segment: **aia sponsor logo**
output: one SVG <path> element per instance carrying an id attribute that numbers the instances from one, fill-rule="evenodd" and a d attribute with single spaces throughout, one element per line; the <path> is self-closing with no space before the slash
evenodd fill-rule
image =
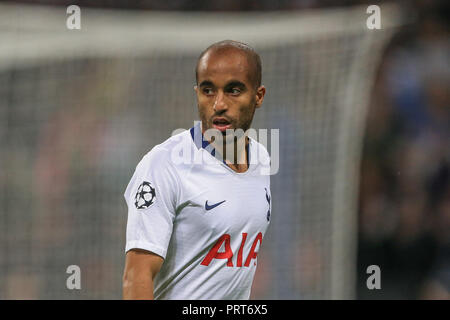
<path id="1" fill-rule="evenodd" d="M 231 240 L 231 236 L 227 234 L 222 235 L 208 253 L 201 263 L 201 265 L 207 266 L 211 263 L 213 259 L 227 259 L 227 267 L 243 267 L 249 267 L 251 262 L 255 259 L 254 263 L 256 266 L 256 259 L 258 254 L 257 247 L 260 248 L 262 241 L 263 236 L 261 232 L 259 232 L 253 242 L 250 250 L 246 256 L 244 261 L 244 248 L 248 235 L 247 233 L 242 233 L 242 238 L 240 246 L 237 252 L 236 265 L 233 264 L 233 260 L 234 254 L 230 244 Z M 219 251 L 223 244 L 224 246 L 224 251 L 219 252 Z"/>

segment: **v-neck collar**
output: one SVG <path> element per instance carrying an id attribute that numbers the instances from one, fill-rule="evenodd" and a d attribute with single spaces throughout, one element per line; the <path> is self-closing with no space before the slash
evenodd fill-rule
<path id="1" fill-rule="evenodd" d="M 229 167 L 225 161 L 225 159 L 220 159 L 223 157 L 216 156 L 216 151 L 212 144 L 207 140 L 204 137 L 202 133 L 201 126 L 201 122 L 199 121 L 190 129 L 190 133 L 194 143 L 196 145 L 197 149 L 204 149 L 210 153 L 215 158 L 220 161 L 221 160 L 229 169 Z M 250 167 L 250 150 L 249 146 L 250 144 L 250 140 L 249 143 L 245 145 L 246 151 L 247 169 L 245 172 L 249 171 Z"/>

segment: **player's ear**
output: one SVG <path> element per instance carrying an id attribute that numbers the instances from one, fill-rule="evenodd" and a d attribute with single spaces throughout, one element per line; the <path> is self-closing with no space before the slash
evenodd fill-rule
<path id="1" fill-rule="evenodd" d="M 262 85 L 258 87 L 256 91 L 256 102 L 255 107 L 258 108 L 262 105 L 266 91 L 266 88 Z"/>
<path id="2" fill-rule="evenodd" d="M 197 85 L 193 85 L 195 86 L 193 87 L 195 92 L 198 93 L 198 86 Z"/>

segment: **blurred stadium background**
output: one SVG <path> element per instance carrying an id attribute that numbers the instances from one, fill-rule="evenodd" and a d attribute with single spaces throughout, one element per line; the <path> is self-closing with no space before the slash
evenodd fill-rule
<path id="1" fill-rule="evenodd" d="M 366 25 L 368 1 L 321 1 L 313 0 L 253 1 L 236 0 L 218 1 L 162 0 L 124 1 L 10 1 L 0 3 L 0 299 L 120 299 L 127 212 L 123 192 L 140 158 L 156 144 L 166 140 L 175 129 L 191 127 L 198 117 L 193 90 L 196 57 L 210 43 L 227 38 L 249 42 L 260 52 L 263 62 L 263 82 L 268 90 L 264 105 L 255 115 L 254 128 L 280 128 L 280 171 L 272 177 L 273 218 L 260 252 L 252 299 L 449 299 L 450 286 L 450 228 L 449 141 L 450 127 L 448 2 L 435 0 L 399 1 L 397 6 L 381 4 L 382 30 L 367 30 Z M 81 30 L 66 29 L 66 8 L 73 3 L 81 7 Z M 81 269 L 81 290 L 66 289 L 66 267 L 77 264 Z M 376 264 L 381 268 L 381 290 L 367 290 L 367 266 Z"/>

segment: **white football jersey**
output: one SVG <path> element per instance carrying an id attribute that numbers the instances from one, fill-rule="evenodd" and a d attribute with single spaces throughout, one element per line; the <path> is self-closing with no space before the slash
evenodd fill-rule
<path id="1" fill-rule="evenodd" d="M 135 248 L 151 251 L 165 259 L 161 268 L 154 281 L 154 295 L 156 299 L 249 299 L 257 262 L 257 255 L 271 218 L 270 177 L 269 173 L 270 161 L 268 153 L 264 146 L 250 137 L 247 152 L 250 167 L 246 172 L 238 173 L 229 168 L 223 161 L 216 158 L 214 150 L 208 142 L 203 140 L 199 122 L 194 127 L 170 138 L 163 143 L 156 146 L 140 161 L 125 192 L 125 197 L 128 207 L 128 219 L 126 237 L 126 251 Z"/>

